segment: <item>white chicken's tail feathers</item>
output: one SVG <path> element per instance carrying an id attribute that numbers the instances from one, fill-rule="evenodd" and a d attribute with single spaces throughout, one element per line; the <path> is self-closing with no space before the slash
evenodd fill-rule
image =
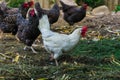
<path id="1" fill-rule="evenodd" d="M 41 19 L 39 19 L 39 26 L 38 27 L 40 31 L 43 29 L 51 30 L 50 29 L 50 24 L 48 18 L 48 16 L 44 14 L 44 16 L 43 14 Z"/>

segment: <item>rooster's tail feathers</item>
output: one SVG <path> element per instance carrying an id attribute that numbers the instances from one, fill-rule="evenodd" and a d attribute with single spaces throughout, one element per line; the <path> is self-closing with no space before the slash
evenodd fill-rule
<path id="1" fill-rule="evenodd" d="M 41 7 L 39 2 L 36 2 L 35 5 L 35 12 L 39 17 L 40 19 L 42 17 L 43 11 Z"/>
<path id="2" fill-rule="evenodd" d="M 57 3 L 56 2 L 52 8 L 59 9 L 60 9 Z"/>

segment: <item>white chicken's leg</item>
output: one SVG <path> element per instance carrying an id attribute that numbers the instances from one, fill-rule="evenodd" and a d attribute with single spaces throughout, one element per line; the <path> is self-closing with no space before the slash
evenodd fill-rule
<path id="1" fill-rule="evenodd" d="M 56 51 L 55 50 L 54 54 L 51 54 L 51 59 L 54 59 L 55 61 L 56 66 L 58 66 L 59 65 L 57 59 L 62 53 L 61 49 Z"/>
<path id="2" fill-rule="evenodd" d="M 55 60 L 54 58 L 54 54 L 51 53 L 50 60 L 53 60 L 54 59 L 55 61 L 56 66 L 58 66 L 58 62 L 56 58 Z"/>
<path id="3" fill-rule="evenodd" d="M 34 53 L 38 53 L 37 50 L 36 52 L 32 46 L 30 47 L 33 52 Z"/>

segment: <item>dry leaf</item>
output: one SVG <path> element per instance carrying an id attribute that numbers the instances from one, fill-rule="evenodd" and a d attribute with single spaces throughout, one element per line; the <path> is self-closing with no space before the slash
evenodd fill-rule
<path id="1" fill-rule="evenodd" d="M 19 53 L 16 53 L 16 57 L 14 58 L 12 62 L 18 63 L 19 61 L 20 56 Z"/>

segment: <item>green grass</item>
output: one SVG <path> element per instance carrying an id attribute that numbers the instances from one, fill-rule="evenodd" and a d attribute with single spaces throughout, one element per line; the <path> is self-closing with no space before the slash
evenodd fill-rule
<path id="1" fill-rule="evenodd" d="M 59 62 L 60 65 L 58 66 L 59 67 L 55 66 L 54 62 L 49 61 L 48 57 L 49 55 L 44 49 L 39 46 L 34 48 L 39 52 L 38 54 L 34 54 L 30 51 L 23 51 L 23 49 L 24 45 L 18 42 L 13 38 L 11 39 L 0 40 L 0 52 L 6 55 L 12 57 L 9 59 L 2 59 L 0 54 L 0 60 L 4 60 L 1 62 L 0 63 L 0 80 L 28 80 L 32 79 L 37 80 L 37 79 L 42 80 L 119 80 L 120 78 L 120 54 L 120 41 L 118 40 L 112 40 L 106 39 L 98 41 L 97 42 L 93 41 L 81 40 L 77 46 L 70 52 L 60 57 Z M 12 60 L 15 56 L 15 54 L 17 51 L 20 55 L 19 63 L 13 63 Z M 113 60 L 114 58 L 115 62 Z M 25 56 L 27 57 L 22 57 Z"/>
<path id="2" fill-rule="evenodd" d="M 119 54 L 120 56 L 120 41 L 119 40 L 115 40 L 103 39 L 105 40 L 96 41 L 98 42 L 92 41 L 86 41 L 88 40 L 84 41 L 80 41 L 80 42 L 77 46 L 72 52 L 72 54 L 78 56 L 78 55 L 87 56 L 100 59 L 106 57 L 111 57 L 109 56 L 113 55 L 116 57 L 114 58 L 120 59 Z"/>
<path id="3" fill-rule="evenodd" d="M 120 5 L 117 5 L 115 8 L 115 12 L 116 12 L 120 11 Z"/>

